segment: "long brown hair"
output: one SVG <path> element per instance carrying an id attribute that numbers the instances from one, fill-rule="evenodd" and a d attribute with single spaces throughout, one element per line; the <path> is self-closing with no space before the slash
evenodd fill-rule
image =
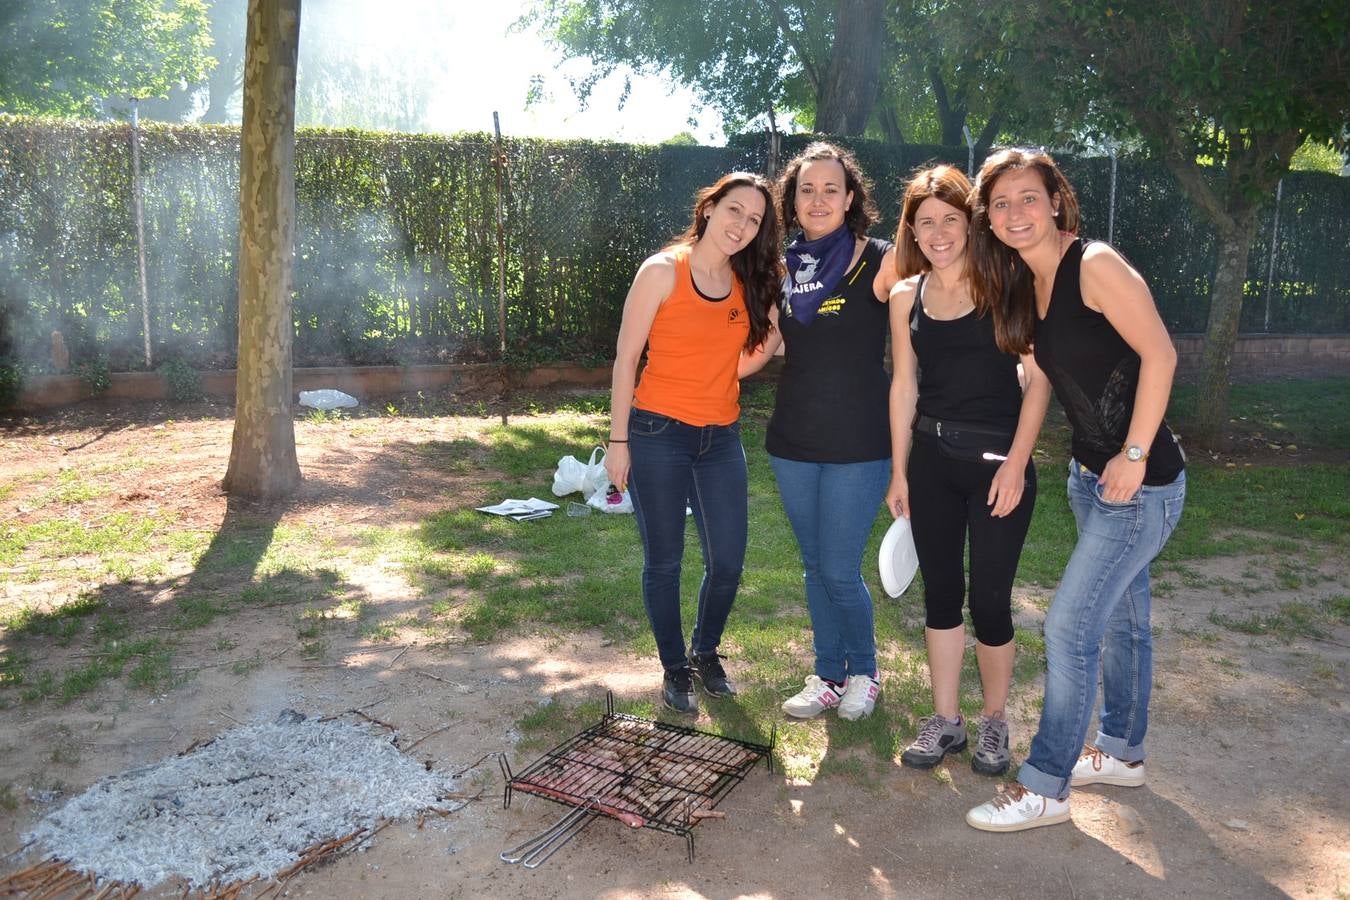
<path id="1" fill-rule="evenodd" d="M 903 200 L 900 220 L 895 239 L 896 249 L 895 262 L 898 274 L 903 278 L 929 271 L 932 265 L 921 251 L 914 233 L 914 224 L 918 209 L 925 200 L 935 198 L 963 212 L 969 225 L 972 215 L 968 200 L 972 189 L 970 181 L 962 171 L 950 165 L 941 164 L 916 171 L 908 181 Z M 976 297 L 976 306 L 982 315 L 988 304 Z M 967 246 L 965 266 L 968 275 L 970 263 Z"/>
<path id="2" fill-rule="evenodd" d="M 994 153 L 986 159 L 977 176 L 971 197 L 973 211 L 969 254 L 973 293 L 990 299 L 994 313 L 995 335 L 999 347 L 1006 352 L 1021 354 L 1029 351 L 1033 338 L 1036 310 L 1033 274 L 1018 252 L 1005 245 L 992 232 L 988 216 L 990 198 L 995 184 L 1002 176 L 1016 170 L 1031 169 L 1039 174 L 1049 197 L 1059 200 L 1054 222 L 1061 231 L 1076 234 L 1080 226 L 1079 205 L 1072 187 L 1050 156 L 1040 149 L 1007 148 Z"/>
<path id="3" fill-rule="evenodd" d="M 845 191 L 853 193 L 853 201 L 845 213 L 845 224 L 856 238 L 865 238 L 869 228 L 879 220 L 879 213 L 870 195 L 870 184 L 850 151 L 829 142 L 817 141 L 810 144 L 797 156 L 788 163 L 778 181 L 778 194 L 784 231 L 790 231 L 797 223 L 795 204 L 795 193 L 801 169 L 808 163 L 823 160 L 834 160 L 842 166 L 845 176 Z"/>
<path id="4" fill-rule="evenodd" d="M 709 210 L 731 191 L 740 187 L 750 187 L 759 191 L 765 199 L 765 211 L 755 238 L 730 258 L 731 267 L 743 287 L 750 328 L 745 348 L 752 351 L 763 343 L 772 329 L 769 312 L 781 297 L 784 270 L 780 255 L 782 239 L 781 226 L 776 212 L 772 185 L 761 175 L 745 172 L 731 172 L 697 192 L 691 225 L 664 249 L 693 245 L 702 238 L 707 227 Z"/>

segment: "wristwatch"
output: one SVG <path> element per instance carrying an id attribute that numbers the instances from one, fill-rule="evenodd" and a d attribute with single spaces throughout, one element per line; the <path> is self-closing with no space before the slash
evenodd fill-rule
<path id="1" fill-rule="evenodd" d="M 1127 445 L 1121 448 L 1126 459 L 1132 462 L 1146 461 L 1148 457 L 1148 453 L 1142 448 L 1136 445 Z"/>

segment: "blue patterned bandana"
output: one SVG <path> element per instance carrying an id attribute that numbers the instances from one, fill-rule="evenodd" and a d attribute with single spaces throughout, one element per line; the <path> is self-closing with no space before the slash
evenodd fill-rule
<path id="1" fill-rule="evenodd" d="M 837 286 L 847 270 L 855 249 L 854 237 L 846 225 L 842 225 L 833 232 L 815 240 L 807 241 L 803 232 L 799 234 L 786 249 L 786 267 L 788 273 L 784 283 L 784 310 L 801 324 L 809 324 L 814 318 L 821 304 Z"/>

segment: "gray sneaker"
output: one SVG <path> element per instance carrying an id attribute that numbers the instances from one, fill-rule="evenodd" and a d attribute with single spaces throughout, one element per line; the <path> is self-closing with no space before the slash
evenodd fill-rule
<path id="1" fill-rule="evenodd" d="M 967 746 L 967 737 L 964 720 L 953 721 L 936 714 L 920 720 L 920 730 L 914 742 L 903 751 L 901 759 L 904 765 L 920 769 L 932 768 L 941 762 L 946 754 L 962 752 Z"/>
<path id="2" fill-rule="evenodd" d="M 1007 721 L 1001 716 L 981 716 L 977 722 L 976 745 L 971 762 L 971 767 L 976 773 L 994 776 L 1003 774 L 1010 766 L 1009 734 Z"/>
<path id="3" fill-rule="evenodd" d="M 698 715 L 698 706 L 694 691 L 693 676 L 690 666 L 686 665 L 665 670 L 663 679 L 662 698 L 665 705 L 678 713 Z"/>

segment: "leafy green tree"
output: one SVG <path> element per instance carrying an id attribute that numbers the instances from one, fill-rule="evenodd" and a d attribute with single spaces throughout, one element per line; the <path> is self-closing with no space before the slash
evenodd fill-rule
<path id="1" fill-rule="evenodd" d="M 199 81 L 213 64 L 206 0 L 6 0 L 0 7 L 0 109 L 10 113 L 97 116 L 104 98 L 163 97 L 178 83 Z"/>
<path id="2" fill-rule="evenodd" d="M 697 146 L 699 142 L 696 136 L 688 130 L 684 130 L 660 142 L 662 146 Z"/>
<path id="3" fill-rule="evenodd" d="M 1162 158 L 1189 198 L 1214 225 L 1219 248 L 1211 291 L 1200 391 L 1199 440 L 1210 445 L 1218 439 L 1226 419 L 1231 359 L 1236 342 L 1248 262 L 1261 206 L 1273 196 L 1277 181 L 1289 170 L 1296 149 L 1308 139 L 1343 142 L 1350 117 L 1350 78 L 1347 74 L 1350 6 L 1335 0 L 1288 0 L 1282 3 L 1223 0 L 1001 0 L 980 7 L 974 14 L 1000 22 L 1005 41 L 1020 47 L 1030 63 L 1021 76 L 1060 102 L 1062 121 L 1093 125 L 1105 134 L 1133 129 Z"/>
<path id="4" fill-rule="evenodd" d="M 427 131 L 427 116 L 432 99 L 450 82 L 445 70 L 444 48 L 453 42 L 453 19 L 436 0 L 402 0 L 400 12 L 420 27 L 415 40 L 405 35 L 396 41 L 373 39 L 365 28 L 371 18 L 387 14 L 363 0 L 306 0 L 307 13 L 299 52 L 296 115 L 298 126 L 349 127 L 401 131 Z M 245 12 L 238 0 L 211 0 L 210 27 L 220 65 L 211 70 L 205 80 L 187 87 L 193 109 L 204 109 L 200 121 L 214 123 L 239 122 L 243 74 Z"/>
<path id="5" fill-rule="evenodd" d="M 1347 165 L 1343 152 L 1337 149 L 1329 142 L 1323 142 L 1310 138 L 1295 152 L 1290 169 L 1297 171 L 1318 171 L 1336 175 L 1340 175 Z"/>
<path id="6" fill-rule="evenodd" d="M 671 3 L 666 0 L 536 0 L 521 25 L 535 24 L 569 57 L 586 57 L 594 63 L 593 72 L 573 85 L 584 102 L 596 82 L 626 67 L 645 74 L 667 73 L 722 113 L 727 130 L 734 130 L 775 109 L 811 109 L 814 129 L 821 133 L 862 134 L 872 114 L 888 50 L 884 0 L 706 0 L 697 4 Z"/>
<path id="7" fill-rule="evenodd" d="M 1015 80 L 1003 78 L 1004 54 L 997 32 L 982 27 L 978 18 L 968 14 L 968 5 L 957 0 L 902 0 L 889 6 L 887 24 L 891 37 L 890 67 L 877 108 L 877 126 L 884 140 L 893 143 L 940 143 L 951 147 L 965 144 L 964 129 L 970 124 L 975 137 L 977 157 L 984 154 L 1003 128 L 1023 123 L 1017 113 Z"/>

